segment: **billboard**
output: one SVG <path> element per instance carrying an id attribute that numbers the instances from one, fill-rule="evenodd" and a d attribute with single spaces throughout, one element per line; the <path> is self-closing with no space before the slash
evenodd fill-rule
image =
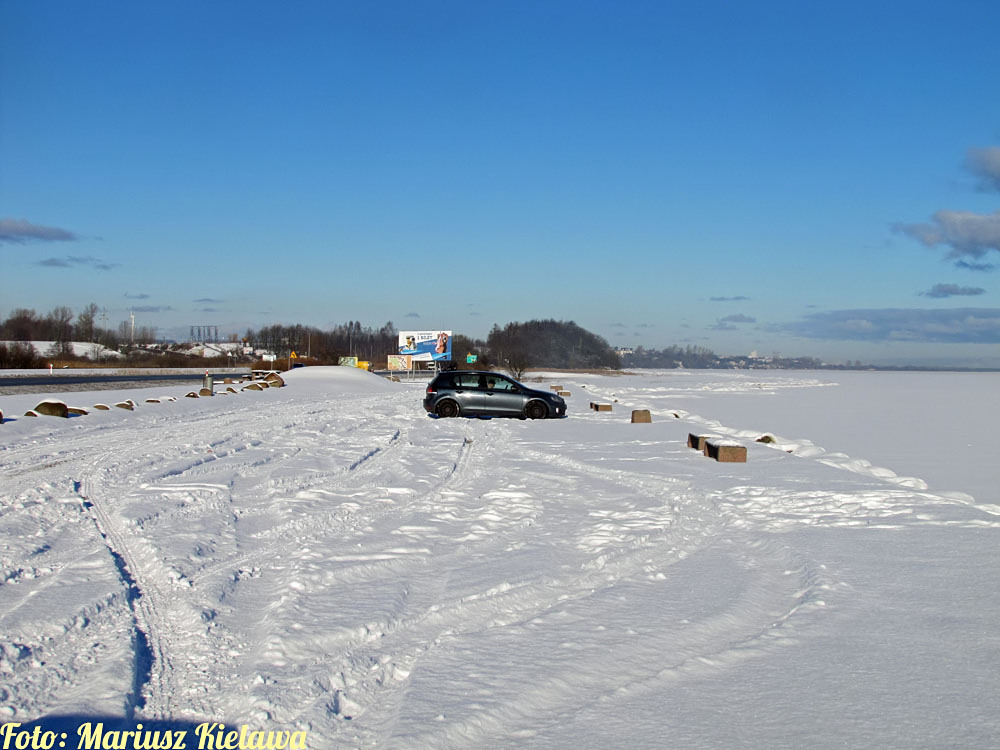
<path id="1" fill-rule="evenodd" d="M 443 361 L 452 359 L 452 331 L 403 331 L 399 333 L 398 344 L 398 354 L 403 355 L 409 355 L 413 361 Z"/>
<path id="2" fill-rule="evenodd" d="M 388 355 L 387 360 L 387 369 L 391 371 L 403 371 L 411 369 L 411 357 L 404 355 Z"/>

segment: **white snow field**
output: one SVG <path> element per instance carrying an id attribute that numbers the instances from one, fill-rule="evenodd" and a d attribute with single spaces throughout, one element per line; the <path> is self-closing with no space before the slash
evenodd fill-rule
<path id="1" fill-rule="evenodd" d="M 395 383 L 352 368 L 306 368 L 287 373 L 287 387 L 185 399 L 186 388 L 44 394 L 90 412 L 68 418 L 22 416 L 41 396 L 0 396 L 0 715 L 12 744 L 27 727 L 64 732 L 65 747 L 77 747 L 76 726 L 101 720 L 189 729 L 186 747 L 211 747 L 193 728 L 206 721 L 251 732 L 296 731 L 309 748 L 997 748 L 1000 744 L 1000 514 L 997 374 L 651 371 L 617 376 L 547 373 L 537 387 L 561 385 L 571 392 L 566 420 L 432 419 L 421 409 L 422 383 Z M 747 446 L 747 463 L 719 463 L 686 446 L 688 433 L 715 435 Z M 630 424 L 632 409 L 650 409 L 652 424 Z M 590 401 L 613 404 L 611 412 L 590 410 Z M 127 397 L 137 402 L 133 411 L 112 406 Z"/>

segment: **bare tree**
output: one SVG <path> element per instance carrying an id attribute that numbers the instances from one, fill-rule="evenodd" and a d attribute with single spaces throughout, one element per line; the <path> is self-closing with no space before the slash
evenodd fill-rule
<path id="1" fill-rule="evenodd" d="M 49 313 L 46 319 L 46 327 L 48 328 L 49 336 L 53 341 L 52 354 L 56 356 L 64 356 L 72 353 L 71 345 L 73 330 L 72 322 L 75 314 L 68 306 L 58 306 Z"/>
<path id="2" fill-rule="evenodd" d="M 97 305 L 92 302 L 77 316 L 75 327 L 75 334 L 76 340 L 86 342 L 92 342 L 96 340 L 97 329 L 96 324 L 97 317 L 100 311 Z"/>

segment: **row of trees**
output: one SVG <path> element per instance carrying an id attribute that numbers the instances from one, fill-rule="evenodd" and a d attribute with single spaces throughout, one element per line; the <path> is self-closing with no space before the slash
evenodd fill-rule
<path id="1" fill-rule="evenodd" d="M 620 368 L 620 359 L 604 339 L 582 328 L 572 321 L 534 320 L 522 323 L 509 323 L 503 327 L 495 325 L 485 341 L 455 333 L 452 340 L 452 351 L 459 364 L 464 367 L 467 354 L 477 355 L 476 367 L 504 367 L 520 378 L 528 367 L 573 369 Z M 0 349 L 0 369 L 46 366 L 28 342 L 52 341 L 51 349 L 43 353 L 47 359 L 73 360 L 71 342 L 93 343 L 109 349 L 122 349 L 131 344 L 148 346 L 155 343 L 155 329 L 144 327 L 133 328 L 130 321 L 122 322 L 115 331 L 102 325 L 106 318 L 96 304 L 90 304 L 77 315 L 69 307 L 58 307 L 43 316 L 30 309 L 18 309 L 0 323 L 0 341 L 13 342 Z M 314 363 L 325 364 L 335 363 L 343 356 L 384 363 L 386 355 L 398 351 L 398 331 L 390 321 L 379 328 L 366 327 L 356 320 L 325 330 L 310 326 L 277 324 L 246 331 L 242 342 L 255 350 L 284 355 L 292 351 Z M 162 344 L 156 347 L 162 357 L 176 358 L 182 346 Z M 233 334 L 228 340 L 236 343 L 237 337 Z M 147 348 L 143 353 L 154 356 Z"/>
<path id="2" fill-rule="evenodd" d="M 495 325 L 485 341 L 454 333 L 452 340 L 453 357 L 463 367 L 468 353 L 476 356 L 476 367 L 503 367 L 519 378 L 528 367 L 545 367 L 561 369 L 621 368 L 620 359 L 604 339 L 582 328 L 575 323 L 551 320 L 535 320 L 523 323 L 510 323 L 502 328 Z M 307 356 L 319 362 L 336 361 L 339 356 L 355 356 L 365 360 L 382 361 L 387 354 L 397 351 L 398 332 L 391 322 L 378 329 L 366 328 L 356 321 L 344 324 L 327 331 L 299 325 L 292 326 L 274 325 L 257 331 L 248 330 L 244 339 L 255 347 L 275 352 L 295 350 L 300 357 Z"/>
<path id="3" fill-rule="evenodd" d="M 106 315 L 92 302 L 77 315 L 69 307 L 59 306 L 43 315 L 32 309 L 15 309 L 8 318 L 0 322 L 0 341 L 22 342 L 39 341 L 54 341 L 54 356 L 69 356 L 71 342 L 83 342 L 100 344 L 109 349 L 114 349 L 125 343 L 145 344 L 154 343 L 156 339 L 154 328 L 142 326 L 134 328 L 131 321 L 122 321 L 114 330 L 106 327 Z"/>
<path id="4" fill-rule="evenodd" d="M 243 339 L 256 349 L 262 349 L 275 353 L 282 353 L 293 350 L 301 357 L 307 357 L 320 362 L 336 362 L 340 356 L 355 356 L 363 360 L 384 360 L 385 356 L 397 350 L 398 332 L 390 321 L 378 329 L 362 326 L 360 322 L 352 321 L 326 331 L 313 327 L 298 325 L 273 325 L 257 330 L 249 329 Z"/>
<path id="5" fill-rule="evenodd" d="M 46 366 L 46 362 L 35 350 L 32 345 L 22 342 L 16 342 L 8 343 L 0 342 L 0 369 L 39 369 Z"/>

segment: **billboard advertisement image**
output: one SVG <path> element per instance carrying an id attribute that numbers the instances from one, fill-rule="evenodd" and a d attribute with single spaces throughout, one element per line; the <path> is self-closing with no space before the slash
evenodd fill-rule
<path id="1" fill-rule="evenodd" d="M 404 331 L 399 333 L 399 345 L 398 354 L 403 355 L 409 355 L 413 361 L 439 361 L 452 360 L 452 331 L 435 331 Z"/>

